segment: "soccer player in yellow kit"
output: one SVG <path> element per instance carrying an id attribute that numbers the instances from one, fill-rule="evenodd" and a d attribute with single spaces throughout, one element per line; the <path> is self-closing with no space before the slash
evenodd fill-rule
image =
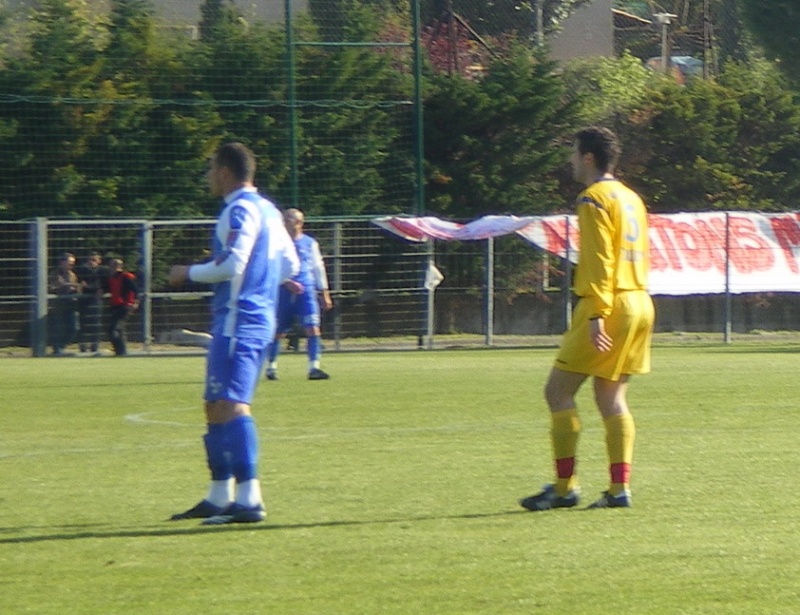
<path id="1" fill-rule="evenodd" d="M 593 377 L 595 401 L 604 421 L 611 485 L 590 508 L 630 507 L 631 503 L 629 484 L 636 427 L 627 405 L 627 392 L 630 375 L 650 372 L 650 351 L 654 314 L 652 299 L 647 291 L 649 264 L 649 245 L 646 207 L 638 195 L 614 177 L 613 173 L 621 151 L 616 135 L 608 129 L 592 127 L 576 133 L 571 160 L 574 179 L 586 187 L 577 197 L 577 211 L 580 234 L 580 253 L 575 275 L 574 288 L 579 300 L 573 313 L 572 323 L 564 338 L 544 391 L 551 418 L 551 439 L 555 465 L 556 481 L 519 503 L 526 509 L 533 511 L 575 507 L 579 502 L 580 491 L 575 470 L 577 444 L 581 426 L 576 407 L 575 394 L 588 377 Z"/>

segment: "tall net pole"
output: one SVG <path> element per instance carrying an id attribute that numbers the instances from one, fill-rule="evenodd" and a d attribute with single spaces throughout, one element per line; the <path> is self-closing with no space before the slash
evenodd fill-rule
<path id="1" fill-rule="evenodd" d="M 420 0 L 412 0 L 412 35 L 414 74 L 414 82 L 415 156 L 416 211 L 417 215 L 424 215 L 425 209 L 424 170 L 424 141 L 423 137 L 424 131 L 422 93 L 422 52 L 420 32 Z"/>

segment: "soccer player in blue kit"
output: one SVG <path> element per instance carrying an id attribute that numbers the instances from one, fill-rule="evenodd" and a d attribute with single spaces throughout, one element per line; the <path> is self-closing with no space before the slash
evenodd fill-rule
<path id="1" fill-rule="evenodd" d="M 325 380 L 329 378 L 328 374 L 320 368 L 322 346 L 321 341 L 321 315 L 320 306 L 327 311 L 333 306 L 328 286 L 328 280 L 318 241 L 303 232 L 304 214 L 298 209 L 292 208 L 286 210 L 284 214 L 285 226 L 295 245 L 300 263 L 300 271 L 294 280 L 301 284 L 304 290 L 301 294 L 293 294 L 286 286 L 280 290 L 277 331 L 278 335 L 268 351 L 268 365 L 265 376 L 270 380 L 277 380 L 277 358 L 280 346 L 278 339 L 291 329 L 295 319 L 299 319 L 304 329 L 307 340 L 307 351 L 309 363 L 308 380 Z"/>
<path id="2" fill-rule="evenodd" d="M 212 158 L 207 176 L 211 195 L 224 198 L 224 206 L 217 222 L 212 243 L 213 260 L 202 264 L 172 266 L 169 277 L 170 286 L 179 286 L 187 281 L 213 284 L 211 343 L 208 350 L 204 399 L 207 430 L 204 440 L 211 481 L 206 497 L 190 509 L 172 516 L 171 520 L 202 519 L 205 525 L 260 522 L 266 517 L 257 469 L 259 448 L 256 427 L 251 412 L 251 403 L 266 355 L 267 346 L 274 337 L 278 290 L 282 284 L 298 293 L 303 289 L 290 279 L 299 272 L 299 263 L 294 246 L 284 226 L 281 214 L 273 204 L 258 193 L 253 184 L 256 166 L 255 155 L 242 143 L 227 143 L 220 146 Z"/>

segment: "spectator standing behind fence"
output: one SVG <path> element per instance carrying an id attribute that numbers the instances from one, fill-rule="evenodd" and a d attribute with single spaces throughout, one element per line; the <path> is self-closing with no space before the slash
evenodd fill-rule
<path id="1" fill-rule="evenodd" d="M 127 335 L 126 326 L 128 316 L 137 309 L 139 291 L 134 274 L 124 270 L 124 262 L 116 257 L 109 260 L 109 273 L 105 283 L 105 289 L 110 295 L 110 311 L 109 338 L 116 356 L 127 356 Z"/>
<path id="2" fill-rule="evenodd" d="M 81 265 L 75 268 L 76 273 L 83 286 L 82 293 L 78 303 L 79 321 L 79 347 L 82 354 L 87 351 L 98 354 L 102 330 L 102 297 L 105 280 L 108 274 L 107 269 L 102 264 L 102 255 L 97 251 L 91 251 Z"/>
<path id="3" fill-rule="evenodd" d="M 211 342 L 207 353 L 205 399 L 206 432 L 204 440 L 211 481 L 206 497 L 190 509 L 172 516 L 171 520 L 202 519 L 205 525 L 261 522 L 266 516 L 258 474 L 259 447 L 257 430 L 251 411 L 251 404 L 262 369 L 268 344 L 275 334 L 275 315 L 279 285 L 284 283 L 301 290 L 291 279 L 299 270 L 297 256 L 278 209 L 269 201 L 257 193 L 253 182 L 256 169 L 255 157 L 249 148 L 239 142 L 221 145 L 212 158 L 207 176 L 211 195 L 225 199 L 212 240 L 212 261 L 190 266 L 176 265 L 170 270 L 169 284 L 176 287 L 188 281 L 213 284 Z"/>
<path id="4" fill-rule="evenodd" d="M 646 209 L 640 197 L 612 176 L 621 151 L 616 135 L 605 128 L 589 128 L 576 133 L 571 160 L 574 179 L 586 187 L 577 197 L 577 211 L 580 235 L 580 252 L 574 280 L 575 293 L 580 297 L 545 388 L 545 396 L 550 410 L 552 446 L 556 479 L 539 493 L 523 499 L 520 505 L 532 511 L 574 507 L 579 503 L 579 487 L 575 470 L 577 444 L 581 426 L 577 413 L 575 396 L 587 377 L 593 377 L 595 401 L 603 419 L 609 467 L 610 487 L 590 508 L 620 508 L 631 506 L 629 484 L 636 428 L 627 403 L 627 391 L 630 375 L 650 372 L 650 347 L 654 317 L 653 302 L 647 291 L 649 268 L 649 247 Z"/>
<path id="5" fill-rule="evenodd" d="M 281 286 L 277 316 L 277 336 L 268 348 L 268 366 L 265 377 L 270 380 L 277 380 L 277 358 L 280 347 L 280 339 L 293 328 L 295 319 L 299 319 L 307 338 L 307 351 L 309 363 L 308 380 L 325 380 L 330 376 L 320 368 L 320 362 L 322 349 L 320 303 L 326 311 L 331 309 L 333 304 L 330 295 L 325 267 L 318 243 L 315 239 L 303 232 L 304 214 L 299 209 L 292 208 L 285 211 L 284 218 L 286 228 L 294 243 L 300 263 L 300 271 L 294 278 L 304 289 L 301 294 L 293 294 L 289 288 Z"/>
<path id="6" fill-rule="evenodd" d="M 66 252 L 59 256 L 57 267 L 51 272 L 48 282 L 48 291 L 56 296 L 53 302 L 51 313 L 51 329 L 53 356 L 63 356 L 66 347 L 73 342 L 78 330 L 78 321 L 77 317 L 78 301 L 82 288 L 82 284 L 74 270 L 76 262 L 74 254 Z"/>

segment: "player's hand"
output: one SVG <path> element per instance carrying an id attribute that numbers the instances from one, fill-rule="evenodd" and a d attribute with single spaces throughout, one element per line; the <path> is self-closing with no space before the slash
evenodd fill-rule
<path id="1" fill-rule="evenodd" d="M 283 285 L 289 292 L 295 295 L 303 294 L 305 290 L 302 284 L 294 280 L 287 280 Z"/>
<path id="2" fill-rule="evenodd" d="M 323 310 L 330 311 L 333 307 L 333 303 L 329 291 L 325 290 L 320 293 L 320 303 Z"/>
<path id="3" fill-rule="evenodd" d="M 185 265 L 173 265 L 170 270 L 168 280 L 168 284 L 173 287 L 178 287 L 188 280 L 188 273 L 189 267 Z"/>
<path id="4" fill-rule="evenodd" d="M 589 321 L 590 334 L 593 345 L 601 352 L 606 352 L 612 349 L 613 343 L 612 338 L 605 332 L 604 319 L 598 318 Z"/>

